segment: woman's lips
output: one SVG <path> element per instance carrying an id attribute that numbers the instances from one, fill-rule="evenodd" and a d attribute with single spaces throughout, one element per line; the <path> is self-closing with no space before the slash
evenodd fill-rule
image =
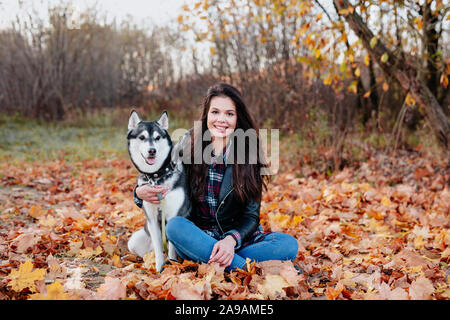
<path id="1" fill-rule="evenodd" d="M 215 128 L 221 132 L 225 132 L 228 128 L 228 126 L 222 126 L 214 125 L 214 129 Z"/>

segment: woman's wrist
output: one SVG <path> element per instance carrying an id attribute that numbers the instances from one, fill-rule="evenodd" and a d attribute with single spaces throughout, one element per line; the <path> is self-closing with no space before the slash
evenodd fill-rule
<path id="1" fill-rule="evenodd" d="M 232 235 L 228 235 L 223 239 L 226 240 L 232 243 L 233 245 L 233 247 L 235 247 L 237 243 L 237 242 L 233 236 Z"/>
<path id="2" fill-rule="evenodd" d="M 142 195 L 140 194 L 141 188 L 141 186 L 137 186 L 135 190 L 136 195 L 139 199 L 143 199 Z"/>

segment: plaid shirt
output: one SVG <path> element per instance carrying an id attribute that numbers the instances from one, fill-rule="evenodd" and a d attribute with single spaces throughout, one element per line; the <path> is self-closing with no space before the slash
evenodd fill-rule
<path id="1" fill-rule="evenodd" d="M 201 229 L 206 231 L 210 235 L 215 238 L 220 238 L 220 234 L 218 228 L 216 220 L 216 212 L 218 207 L 219 193 L 225 170 L 226 164 L 225 165 L 227 150 L 225 148 L 223 155 L 224 162 L 220 163 L 217 163 L 217 158 L 213 156 L 212 161 L 209 167 L 206 186 L 205 195 L 198 203 L 201 214 L 200 220 L 198 225 Z"/>
<path id="2" fill-rule="evenodd" d="M 198 227 L 212 237 L 218 240 L 223 239 L 225 236 L 230 235 L 236 240 L 237 248 L 241 248 L 255 242 L 262 240 L 264 234 L 261 225 L 243 244 L 240 233 L 235 230 L 231 230 L 222 235 L 221 235 L 217 224 L 216 217 L 218 206 L 220 188 L 223 178 L 226 166 L 226 158 L 230 149 L 227 147 L 224 151 L 222 156 L 224 161 L 221 163 L 217 163 L 217 158 L 213 157 L 213 160 L 208 169 L 208 173 L 206 186 L 205 195 L 198 203 L 201 214 L 201 216 L 197 224 Z"/>

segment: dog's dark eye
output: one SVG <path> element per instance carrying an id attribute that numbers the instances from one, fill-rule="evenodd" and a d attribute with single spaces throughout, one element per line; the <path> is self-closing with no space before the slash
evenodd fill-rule
<path id="1" fill-rule="evenodd" d="M 161 139 L 160 138 L 162 137 L 158 136 L 154 139 L 157 141 Z"/>
<path id="2" fill-rule="evenodd" d="M 145 136 L 139 136 L 140 141 L 141 140 L 145 140 Z"/>

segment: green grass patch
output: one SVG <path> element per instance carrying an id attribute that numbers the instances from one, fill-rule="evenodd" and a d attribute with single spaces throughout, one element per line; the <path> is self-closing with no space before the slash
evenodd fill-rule
<path id="1" fill-rule="evenodd" d="M 36 161 L 62 158 L 67 161 L 79 161 L 84 159 L 95 158 L 107 159 L 113 157 L 122 157 L 127 156 L 126 126 L 101 126 L 81 127 L 70 125 L 51 123 L 44 123 L 34 120 L 30 120 L 15 116 L 11 117 L 2 116 L 0 120 L 0 159 L 3 161 L 11 161 L 15 162 L 26 161 Z"/>
<path id="2" fill-rule="evenodd" d="M 128 110 L 120 110 L 121 120 L 117 120 L 119 112 L 90 114 L 86 116 L 86 122 L 82 121 L 81 115 L 76 116 L 61 123 L 47 123 L 37 120 L 27 119 L 19 115 L 9 116 L 0 115 L 0 161 L 15 162 L 28 162 L 55 159 L 63 159 L 69 162 L 76 162 L 94 158 L 104 159 L 119 158 L 128 158 L 127 143 L 127 137 Z M 172 113 L 169 132 L 179 128 L 191 129 L 192 125 L 186 118 L 175 118 Z M 141 114 L 142 120 L 149 121 L 158 119 L 161 114 Z"/>
<path id="3" fill-rule="evenodd" d="M 0 158 L 4 159 L 22 161 L 33 161 L 49 159 L 62 158 L 67 161 L 78 161 L 91 158 L 100 158 L 104 159 L 112 157 L 122 157 L 127 155 L 126 128 L 104 127 L 90 127 L 84 128 L 68 127 L 52 124 L 44 125 L 30 123 L 24 124 L 13 122 L 7 122 L 0 125 Z"/>

